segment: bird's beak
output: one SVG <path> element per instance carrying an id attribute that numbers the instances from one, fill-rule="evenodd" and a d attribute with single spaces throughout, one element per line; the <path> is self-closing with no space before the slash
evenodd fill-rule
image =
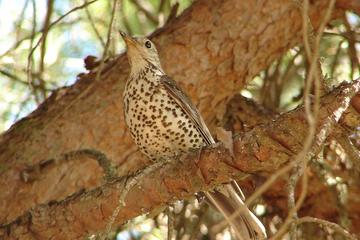
<path id="1" fill-rule="evenodd" d="M 136 40 L 124 32 L 122 31 L 119 32 L 122 37 L 124 40 L 127 46 L 127 47 L 134 46 L 137 44 Z"/>

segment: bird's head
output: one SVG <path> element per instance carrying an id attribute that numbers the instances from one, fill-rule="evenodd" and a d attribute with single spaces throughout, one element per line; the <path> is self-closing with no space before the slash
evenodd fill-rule
<path id="1" fill-rule="evenodd" d="M 126 44 L 127 48 L 127 54 L 131 69 L 132 72 L 139 70 L 144 67 L 149 63 L 153 64 L 156 68 L 162 69 L 161 66 L 157 50 L 154 44 L 148 39 L 144 37 L 132 37 L 121 31 L 119 31 Z"/>

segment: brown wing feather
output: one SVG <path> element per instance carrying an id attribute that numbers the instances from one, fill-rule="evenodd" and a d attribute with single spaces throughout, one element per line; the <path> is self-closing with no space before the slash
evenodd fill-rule
<path id="1" fill-rule="evenodd" d="M 166 75 L 165 75 L 161 77 L 161 82 L 164 87 L 169 94 L 173 99 L 184 111 L 190 118 L 196 127 L 203 137 L 203 138 L 207 145 L 210 145 L 216 142 L 212 138 L 211 134 L 202 118 L 197 109 L 192 103 L 190 99 L 188 97 L 180 88 L 175 81 Z"/>
<path id="2" fill-rule="evenodd" d="M 266 234 L 265 229 L 260 221 L 251 212 L 244 203 L 242 199 L 243 195 L 241 190 L 235 181 L 226 185 L 224 193 L 216 190 L 212 192 L 207 192 L 206 195 L 219 211 L 223 213 L 225 218 L 231 224 L 235 231 L 238 238 L 241 239 L 251 239 L 253 240 L 266 239 Z M 190 118 L 203 137 L 204 141 L 209 145 L 215 143 L 208 129 L 198 111 L 183 91 L 178 86 L 174 80 L 165 75 L 161 79 L 161 83 L 172 98 L 184 111 Z M 232 219 L 230 219 L 235 211 L 240 208 L 245 210 L 239 215 L 241 216 Z"/>

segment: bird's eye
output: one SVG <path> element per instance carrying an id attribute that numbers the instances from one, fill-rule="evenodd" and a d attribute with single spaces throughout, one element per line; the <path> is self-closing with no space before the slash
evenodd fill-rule
<path id="1" fill-rule="evenodd" d="M 145 46 L 148 48 L 151 48 L 151 42 L 149 40 L 145 42 Z"/>

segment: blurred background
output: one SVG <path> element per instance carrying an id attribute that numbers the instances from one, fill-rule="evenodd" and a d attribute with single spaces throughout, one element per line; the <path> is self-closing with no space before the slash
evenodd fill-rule
<path id="1" fill-rule="evenodd" d="M 12 124 L 32 111 L 57 88 L 74 84 L 78 74 L 88 71 L 84 68 L 84 59 L 90 55 L 98 57 L 104 56 L 104 48 L 108 40 L 108 33 L 111 20 L 114 1 L 96 0 L 75 1 L 71 0 L 0 0 L 0 132 L 7 130 Z M 282 113 L 295 108 L 301 104 L 308 64 L 301 45 L 291 49 L 252 80 L 245 89 L 241 90 L 242 95 L 252 99 L 265 108 L 276 113 Z M 359 16 L 349 12 L 340 20 L 331 22 L 327 27 L 320 44 L 321 67 L 326 81 L 325 85 L 329 90 L 345 80 L 349 81 L 359 76 L 359 60 L 358 53 L 360 49 Z M 111 39 L 106 57 L 112 57 L 124 51 L 124 45 L 116 29 L 122 29 L 133 35 L 147 35 L 165 24 L 169 17 L 178 15 L 192 4 L 192 0 L 124 0 L 119 2 L 112 24 Z M 222 216 L 213 216 L 214 212 L 207 211 L 207 205 L 199 205 L 195 200 L 192 204 L 182 203 L 178 206 L 173 206 L 174 212 L 184 217 L 177 219 L 177 223 L 184 226 L 185 231 L 190 232 L 189 239 L 195 239 L 200 235 L 207 236 L 208 226 L 217 222 Z M 152 239 L 165 238 L 167 230 L 167 215 L 163 213 L 153 218 L 138 217 L 117 232 L 117 239 Z M 328 145 L 333 159 L 342 158 L 343 151 L 335 146 Z M 230 231 L 225 231 L 217 235 L 216 239 L 230 239 Z M 260 216 L 264 214 L 264 205 L 257 204 L 254 210 Z M 333 176 L 328 175 L 329 185 L 342 181 Z M 201 225 L 202 221 L 207 221 L 207 225 Z"/>
<path id="2" fill-rule="evenodd" d="M 51 0 L 0 0 L 0 84 L 1 89 L 0 96 L 0 132 L 6 130 L 18 119 L 25 116 L 33 110 L 56 88 L 73 84 L 78 74 L 86 71 L 84 67 L 84 58 L 89 55 L 100 57 L 103 56 L 103 50 L 107 40 L 107 35 L 112 14 L 113 1 L 97 0 L 88 1 L 66 0 L 59 1 Z M 123 29 L 133 35 L 146 35 L 163 25 L 175 4 L 177 9 L 177 15 L 191 4 L 192 0 L 152 0 L 148 1 L 124 0 L 119 4 L 113 24 L 113 29 Z M 111 40 L 107 54 L 110 57 L 123 51 L 124 45 L 118 33 L 114 31 L 111 36 Z M 29 55 L 42 36 L 42 32 L 46 32 L 46 39 L 40 43 L 29 57 Z M 61 18 L 57 24 L 51 24 Z M 65 17 L 63 16 L 71 11 L 73 11 Z"/>

